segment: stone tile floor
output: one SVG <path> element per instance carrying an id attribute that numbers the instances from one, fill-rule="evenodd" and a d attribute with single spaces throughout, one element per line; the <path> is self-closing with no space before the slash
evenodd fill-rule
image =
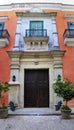
<path id="1" fill-rule="evenodd" d="M 72 118 L 68 120 L 61 119 L 61 117 L 59 116 L 23 116 L 19 115 L 21 116 L 8 116 L 8 118 L 4 119 L 0 119 L 0 130 L 73 130 L 74 128 L 74 115 L 72 115 Z"/>

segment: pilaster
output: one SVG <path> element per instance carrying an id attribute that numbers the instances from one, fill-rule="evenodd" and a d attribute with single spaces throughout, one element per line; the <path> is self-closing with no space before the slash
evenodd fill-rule
<path id="1" fill-rule="evenodd" d="M 20 48 L 20 41 L 21 29 L 21 17 L 19 16 L 17 20 L 17 25 L 15 37 L 15 44 L 13 50 L 19 50 Z"/>
<path id="2" fill-rule="evenodd" d="M 52 29 L 53 41 L 54 46 L 59 46 L 58 41 L 58 35 L 56 27 L 56 16 L 53 16 L 51 19 L 52 25 Z"/>

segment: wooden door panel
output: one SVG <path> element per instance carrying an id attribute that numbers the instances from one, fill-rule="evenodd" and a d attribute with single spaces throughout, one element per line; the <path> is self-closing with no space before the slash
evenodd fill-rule
<path id="1" fill-rule="evenodd" d="M 48 70 L 26 70 L 25 73 L 25 82 L 24 97 L 24 106 L 27 107 L 48 107 L 49 105 L 49 83 Z"/>

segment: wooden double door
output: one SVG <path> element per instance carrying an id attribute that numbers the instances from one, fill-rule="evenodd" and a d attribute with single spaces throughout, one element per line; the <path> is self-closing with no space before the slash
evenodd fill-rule
<path id="1" fill-rule="evenodd" d="M 48 69 L 40 69 L 36 70 L 25 70 L 25 79 L 24 83 L 25 81 L 24 90 L 24 107 L 49 107 L 49 74 Z"/>

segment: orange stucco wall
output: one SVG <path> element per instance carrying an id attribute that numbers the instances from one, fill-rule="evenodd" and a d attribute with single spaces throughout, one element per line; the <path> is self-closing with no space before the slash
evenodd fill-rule
<path id="1" fill-rule="evenodd" d="M 6 20 L 0 20 L 0 22 L 5 22 L 4 30 L 5 29 L 7 29 L 10 35 L 10 40 L 9 38 L 10 41 L 8 42 L 10 42 L 8 46 L 4 48 L 0 49 L 0 81 L 9 81 L 10 79 L 10 59 L 6 51 L 7 51 L 11 50 L 14 44 L 15 34 L 16 29 L 16 25 L 17 19 L 14 11 L 9 11 L 11 12 L 6 11 L 4 12 L 0 12 L 0 16 L 8 16 L 8 19 Z M 8 99 L 8 95 L 6 92 L 5 97 L 5 99 L 3 99 L 6 103 L 7 105 Z"/>
<path id="2" fill-rule="evenodd" d="M 74 23 L 74 19 L 66 19 L 63 17 L 65 13 L 66 14 L 74 14 L 74 12 L 70 12 L 60 11 L 56 10 L 58 11 L 52 10 L 45 10 L 48 12 L 57 12 L 56 21 L 56 23 L 58 35 L 60 48 L 63 50 L 66 50 L 65 54 L 63 58 L 63 77 L 66 77 L 72 80 L 73 82 L 74 80 L 74 48 L 68 47 L 64 44 L 63 35 L 64 32 L 67 27 L 67 23 L 69 20 L 69 22 L 73 21 Z M 0 80 L 3 81 L 9 81 L 10 75 L 10 59 L 6 51 L 12 50 L 14 43 L 15 38 L 16 26 L 17 20 L 16 13 L 14 13 L 18 11 L 3 11 L 5 12 L 0 12 L 0 16 L 8 16 L 8 20 L 3 21 L 4 23 L 5 21 L 5 29 L 7 29 L 10 35 L 10 42 L 8 46 L 6 48 L 0 49 Z M 72 106 L 74 106 L 74 100 L 73 100 L 68 103 Z M 4 97 L 6 97 L 5 99 L 7 103 L 7 95 Z M 3 20 L 0 20 L 1 23 L 2 21 Z"/>
<path id="3" fill-rule="evenodd" d="M 59 44 L 62 50 L 66 50 L 65 54 L 63 58 L 63 77 L 67 78 L 74 82 L 74 48 L 73 47 L 69 47 L 64 44 L 63 35 L 63 34 L 65 30 L 66 28 L 67 30 L 67 22 L 74 22 L 74 19 L 67 19 L 63 17 L 65 13 L 66 14 L 74 14 L 74 12 L 58 12 L 58 17 L 56 18 L 57 22 L 57 28 L 59 40 Z M 70 101 L 69 104 L 71 107 L 74 107 L 74 99 Z"/>

